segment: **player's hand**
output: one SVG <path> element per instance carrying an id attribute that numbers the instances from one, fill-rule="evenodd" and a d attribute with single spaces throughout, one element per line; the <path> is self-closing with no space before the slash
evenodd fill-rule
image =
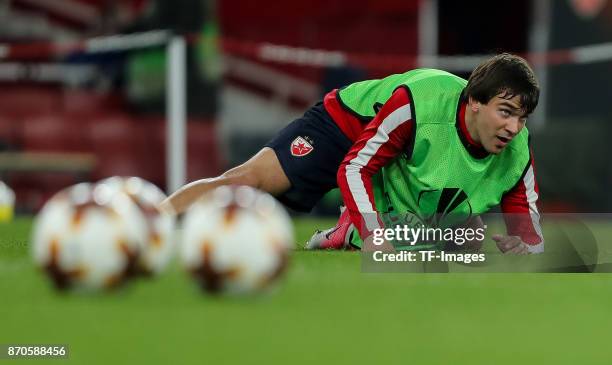
<path id="1" fill-rule="evenodd" d="M 373 243 L 374 239 L 373 234 L 365 239 L 363 243 L 364 245 L 362 249 L 365 252 L 371 252 L 380 251 L 384 252 L 391 253 L 396 251 L 393 245 L 389 242 L 385 240 L 382 244 L 378 245 Z"/>
<path id="2" fill-rule="evenodd" d="M 516 236 L 505 236 L 500 234 L 496 234 L 491 237 L 495 241 L 498 248 L 502 253 L 507 254 L 511 254 L 522 255 L 529 254 L 528 246 L 522 241 L 520 237 Z"/>

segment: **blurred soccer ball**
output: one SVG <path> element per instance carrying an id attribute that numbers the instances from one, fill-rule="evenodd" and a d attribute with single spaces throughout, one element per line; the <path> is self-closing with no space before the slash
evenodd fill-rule
<path id="1" fill-rule="evenodd" d="M 47 202 L 35 220 L 33 231 L 32 252 L 35 263 L 46 271 L 58 288 L 75 287 L 89 289 L 111 288 L 123 283 L 131 274 L 146 237 L 146 223 L 135 205 L 126 194 L 115 194 L 111 189 L 104 186 L 82 183 L 63 190 Z"/>
<path id="2" fill-rule="evenodd" d="M 291 222 L 285 210 L 269 195 L 247 186 L 231 187 L 225 186 L 216 189 L 191 207 L 185 215 L 183 239 L 180 249 L 180 261 L 207 292 L 218 293 L 240 294 L 254 292 L 267 288 L 279 278 L 286 267 L 290 250 L 294 242 Z"/>
<path id="3" fill-rule="evenodd" d="M 7 222 L 12 220 L 13 216 L 15 201 L 15 194 L 13 190 L 7 185 L 4 182 L 0 181 L 0 222 Z"/>
<path id="4" fill-rule="evenodd" d="M 146 220 L 147 226 L 147 240 L 138 262 L 138 268 L 139 272 L 147 274 L 159 274 L 167 265 L 172 257 L 174 250 L 173 238 L 174 218 L 167 214 L 162 214 L 156 208 L 167 196 L 155 185 L 143 179 L 136 177 L 111 177 L 99 182 L 99 184 L 107 186 L 115 192 L 122 192 L 128 195 L 138 207 Z"/>

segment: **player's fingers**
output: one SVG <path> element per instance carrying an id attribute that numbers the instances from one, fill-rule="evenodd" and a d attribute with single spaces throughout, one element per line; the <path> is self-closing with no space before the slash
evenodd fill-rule
<path id="1" fill-rule="evenodd" d="M 515 253 L 520 253 L 521 249 L 522 251 L 522 247 L 520 244 L 515 246 L 509 246 L 511 247 L 507 248 L 506 253 L 510 253 L 508 252 Z"/>
<path id="2" fill-rule="evenodd" d="M 506 247 L 506 245 L 500 242 L 496 242 L 496 245 L 498 248 L 502 253 L 507 253 L 505 252 L 509 250 Z"/>
<path id="3" fill-rule="evenodd" d="M 517 246 L 506 252 L 507 253 L 515 254 L 517 255 L 521 255 L 528 254 L 528 249 L 526 245 L 522 243 L 521 244 Z"/>
<path id="4" fill-rule="evenodd" d="M 520 245 L 522 242 L 518 237 L 514 236 L 504 236 L 498 241 L 497 242 L 497 247 L 504 253 Z"/>
<path id="5" fill-rule="evenodd" d="M 362 251 L 365 252 L 372 252 L 376 251 L 389 252 L 394 252 L 395 250 L 394 246 L 389 242 L 388 241 L 384 241 L 384 242 L 378 245 L 373 243 L 373 236 L 370 236 L 364 240 Z"/>
<path id="6" fill-rule="evenodd" d="M 493 236 L 492 234 L 492 239 L 497 242 L 501 241 L 504 237 L 503 235 L 499 234 L 494 234 Z"/>

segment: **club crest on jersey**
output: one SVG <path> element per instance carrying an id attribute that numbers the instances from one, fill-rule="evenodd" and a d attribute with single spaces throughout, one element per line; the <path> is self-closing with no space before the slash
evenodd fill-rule
<path id="1" fill-rule="evenodd" d="M 308 137 L 304 138 L 300 136 L 296 137 L 291 144 L 290 150 L 292 155 L 297 157 L 301 157 L 305 156 L 311 152 L 314 148 L 312 145 L 312 141 L 307 140 Z"/>

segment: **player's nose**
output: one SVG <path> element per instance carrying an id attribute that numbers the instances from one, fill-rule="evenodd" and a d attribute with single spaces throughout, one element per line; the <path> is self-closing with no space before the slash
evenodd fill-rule
<path id="1" fill-rule="evenodd" d="M 514 137 L 520 130 L 520 122 L 519 117 L 511 117 L 513 118 L 509 118 L 508 122 L 506 125 L 506 130 L 510 135 L 510 137 Z"/>

